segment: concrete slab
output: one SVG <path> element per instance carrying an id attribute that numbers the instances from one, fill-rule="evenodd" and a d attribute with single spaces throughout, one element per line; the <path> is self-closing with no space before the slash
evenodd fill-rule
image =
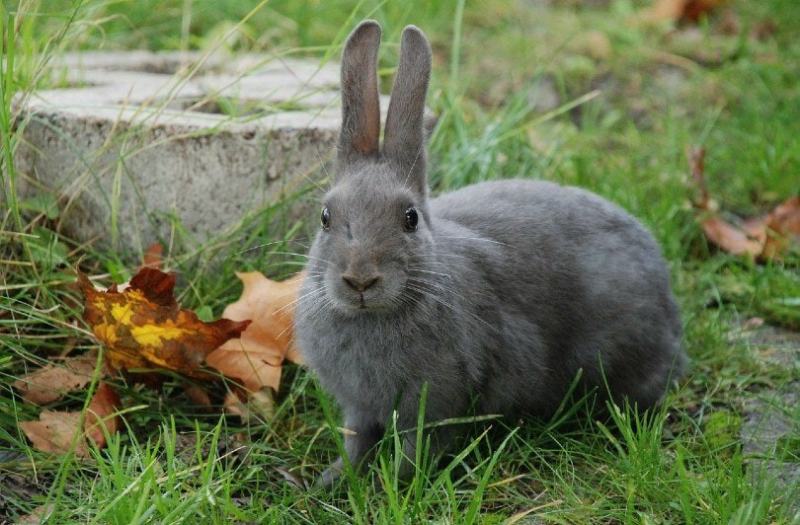
<path id="1" fill-rule="evenodd" d="M 246 213 L 259 209 L 322 179 L 325 165 L 333 158 L 340 119 L 337 64 L 251 55 L 234 56 L 135 51 L 69 54 L 52 61 L 52 76 L 63 88 L 39 91 L 15 101 L 23 136 L 16 158 L 23 192 L 54 191 L 63 207 L 60 219 L 63 232 L 80 241 L 92 240 L 132 252 L 158 239 L 169 239 L 171 227 L 178 223 L 199 242 L 220 235 L 238 223 Z M 388 107 L 388 99 L 383 99 L 383 111 Z"/>

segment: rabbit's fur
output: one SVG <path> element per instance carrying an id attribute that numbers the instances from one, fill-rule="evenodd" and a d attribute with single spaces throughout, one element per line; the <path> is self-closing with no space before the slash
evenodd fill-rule
<path id="1" fill-rule="evenodd" d="M 396 411 L 400 430 L 416 427 L 422 385 L 428 383 L 425 418 L 431 421 L 477 413 L 548 416 L 556 409 L 579 372 L 583 386 L 596 387 L 644 408 L 656 403 L 685 366 L 679 312 L 672 295 L 666 265 L 652 236 L 627 212 L 590 192 L 547 182 L 514 180 L 481 183 L 428 200 L 422 119 L 431 63 L 430 46 L 420 30 L 410 25 L 403 33 L 400 61 L 387 118 L 383 149 L 379 145 L 380 120 L 376 67 L 381 28 L 369 20 L 354 30 L 345 47 L 342 66 L 343 118 L 335 183 L 322 202 L 330 221 L 313 242 L 296 312 L 296 336 L 302 353 L 324 387 L 341 404 L 346 426 L 345 448 L 351 462 L 356 465 L 366 458 Z M 341 458 L 322 475 L 324 485 L 334 480 L 342 466 Z M 417 211 L 418 226 L 409 232 L 408 208 Z M 414 433 L 405 439 L 405 452 L 413 459 Z M 439 429 L 438 445 L 446 445 L 450 435 Z"/>

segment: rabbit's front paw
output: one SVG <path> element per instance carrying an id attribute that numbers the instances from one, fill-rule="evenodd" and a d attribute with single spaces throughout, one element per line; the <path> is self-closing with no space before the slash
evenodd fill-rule
<path id="1" fill-rule="evenodd" d="M 341 477 L 343 470 L 343 459 L 339 457 L 321 473 L 314 483 L 314 488 L 321 489 L 325 489 L 329 488 L 337 482 Z"/>

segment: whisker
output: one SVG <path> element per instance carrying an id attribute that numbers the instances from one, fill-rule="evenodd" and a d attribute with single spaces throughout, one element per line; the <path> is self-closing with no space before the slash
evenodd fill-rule
<path id="1" fill-rule="evenodd" d="M 462 313 L 467 315 L 479 323 L 493 330 L 496 328 L 494 327 L 478 316 L 466 309 L 458 310 L 451 304 L 444 301 L 441 297 L 434 293 L 430 293 L 431 290 L 423 288 L 426 285 L 435 287 L 436 283 L 421 281 L 415 281 L 410 279 L 406 284 L 407 287 L 420 293 L 426 297 L 448 308 L 455 313 Z M 464 298 L 457 293 L 451 290 L 450 293 L 463 300 Z"/>
<path id="2" fill-rule="evenodd" d="M 318 261 L 323 262 L 329 265 L 333 265 L 332 261 L 326 259 L 297 252 L 281 251 L 270 251 L 269 254 L 285 255 L 289 255 L 296 256 Z"/>
<path id="3" fill-rule="evenodd" d="M 242 254 L 269 246 L 277 244 L 284 244 L 295 243 L 299 244 L 304 247 L 306 247 L 296 241 L 292 240 L 285 239 L 285 240 L 274 241 L 260 244 L 237 252 L 237 254 Z"/>
<path id="4" fill-rule="evenodd" d="M 317 294 L 321 292 L 325 292 L 325 287 L 322 285 L 310 291 L 297 298 L 289 303 L 274 311 L 273 315 L 283 311 L 295 305 L 305 298 L 312 297 Z"/>
<path id="5" fill-rule="evenodd" d="M 409 267 L 409 271 L 412 272 L 420 272 L 435 275 L 443 276 L 446 277 L 451 278 L 453 277 L 449 274 L 445 274 L 445 273 L 428 270 L 414 267 Z"/>
<path id="6" fill-rule="evenodd" d="M 462 240 L 479 241 L 484 242 L 501 245 L 503 246 L 510 247 L 510 245 L 493 239 L 489 239 L 480 237 L 469 237 L 447 236 L 440 236 L 437 238 L 445 239 Z"/>

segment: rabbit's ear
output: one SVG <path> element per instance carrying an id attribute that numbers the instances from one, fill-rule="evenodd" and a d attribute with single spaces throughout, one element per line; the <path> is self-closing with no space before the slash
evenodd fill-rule
<path id="1" fill-rule="evenodd" d="M 399 64 L 391 95 L 385 130 L 383 151 L 386 158 L 396 162 L 415 188 L 424 194 L 426 190 L 425 171 L 425 135 L 423 124 L 425 101 L 431 70 L 431 48 L 425 36 L 420 29 L 414 26 L 407 26 L 403 32 Z"/>
<path id="2" fill-rule="evenodd" d="M 363 22 L 350 34 L 343 51 L 341 71 L 342 111 L 342 124 L 339 141 L 339 160 L 345 162 L 352 161 L 360 157 L 377 155 L 379 150 L 380 116 L 377 73 L 377 60 L 381 34 L 381 27 L 376 21 L 368 20 Z"/>

